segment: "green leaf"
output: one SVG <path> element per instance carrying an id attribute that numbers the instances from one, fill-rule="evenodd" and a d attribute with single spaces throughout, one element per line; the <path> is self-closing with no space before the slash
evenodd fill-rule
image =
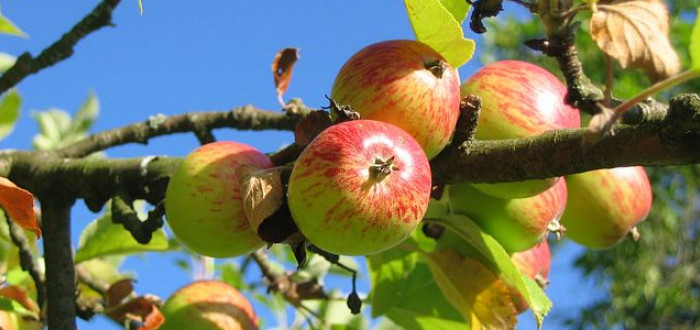
<path id="1" fill-rule="evenodd" d="M 143 15 L 143 9 L 142 0 L 138 0 L 138 4 L 139 12 L 140 15 Z"/>
<path id="2" fill-rule="evenodd" d="M 228 284 L 235 288 L 239 290 L 247 290 L 248 286 L 241 272 L 238 267 L 235 263 L 226 263 L 221 266 L 221 279 Z"/>
<path id="3" fill-rule="evenodd" d="M 148 244 L 139 244 L 131 235 L 131 234 L 120 225 L 112 223 L 111 213 L 108 208 L 103 215 L 89 224 L 81 234 L 75 258 L 76 263 L 91 259 L 105 256 L 130 254 L 149 251 L 165 251 L 169 250 L 168 239 L 163 229 L 155 231 L 151 240 Z"/>
<path id="4" fill-rule="evenodd" d="M 74 133 L 87 133 L 93 124 L 99 113 L 99 108 L 100 106 L 99 101 L 95 93 L 92 92 L 88 94 L 86 99 L 77 112 L 74 117 L 71 124 L 71 131 Z"/>
<path id="5" fill-rule="evenodd" d="M 455 19 L 455 20 L 461 24 L 466 17 L 467 13 L 470 9 L 470 5 L 464 0 L 440 0 L 440 1 L 444 8 L 448 10 L 452 15 Z"/>
<path id="6" fill-rule="evenodd" d="M 410 21 L 417 39 L 418 40 L 430 46 L 442 55 L 454 68 L 458 68 L 467 62 L 473 55 L 475 48 L 475 44 L 473 40 L 464 38 L 464 34 L 460 24 L 449 10 L 444 7 L 440 0 L 404 0 Z"/>
<path id="7" fill-rule="evenodd" d="M 697 10 L 697 14 L 696 21 L 693 28 L 691 33 L 690 44 L 689 48 L 691 59 L 691 67 L 694 69 L 700 69 L 700 6 Z"/>
<path id="8" fill-rule="evenodd" d="M 420 253 L 410 251 L 402 246 L 368 257 L 370 275 L 373 289 L 371 297 L 372 311 L 373 316 L 385 315 L 395 323 L 408 329 L 464 329 L 468 328 L 461 315 L 445 298 L 436 284 L 428 267 Z"/>
<path id="9" fill-rule="evenodd" d="M 20 113 L 21 99 L 20 95 L 14 90 L 9 90 L 0 101 L 0 140 L 4 138 L 12 132 L 17 121 Z"/>
<path id="10" fill-rule="evenodd" d="M 29 36 L 28 35 L 20 29 L 11 21 L 0 13 L 0 33 L 8 34 L 16 36 L 25 38 Z"/>
<path id="11" fill-rule="evenodd" d="M 38 320 L 38 315 L 22 306 L 18 301 L 1 296 L 0 297 L 0 310 L 8 311 L 19 314 L 19 315 L 32 317 Z"/>
<path id="12" fill-rule="evenodd" d="M 476 254 L 475 257 L 484 262 L 484 264 L 501 277 L 509 286 L 514 288 L 521 294 L 532 310 L 538 324 L 541 325 L 542 321 L 553 305 L 539 286 L 530 279 L 525 276 L 516 268 L 507 252 L 503 248 L 493 237 L 481 231 L 477 224 L 467 217 L 454 214 L 445 217 L 445 221 L 440 222 L 467 243 L 469 244 L 469 250 Z"/>
<path id="13" fill-rule="evenodd" d="M 15 64 L 16 60 L 16 58 L 6 53 L 1 53 L 0 51 L 0 73 L 4 73 L 6 71 Z"/>

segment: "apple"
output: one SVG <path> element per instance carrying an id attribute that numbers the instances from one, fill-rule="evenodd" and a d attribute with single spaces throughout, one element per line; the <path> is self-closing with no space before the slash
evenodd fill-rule
<path id="1" fill-rule="evenodd" d="M 360 114 L 360 118 L 387 122 L 396 125 L 410 134 L 423 148 L 428 158 L 432 158 L 440 152 L 449 141 L 454 132 L 459 113 L 459 78 L 457 70 L 451 67 L 443 57 L 429 46 L 418 41 L 406 40 L 392 40 L 377 43 L 367 46 L 352 56 L 341 68 L 332 87 L 331 98 L 342 105 L 349 105 Z"/>
<path id="2" fill-rule="evenodd" d="M 474 220 L 484 231 L 492 236 L 510 253 L 527 250 L 543 240 L 550 229 L 555 229 L 567 203 L 567 188 L 564 180 L 559 180 L 553 187 L 533 197 L 507 200 L 482 193 L 469 184 L 460 184 L 449 186 L 450 205 L 454 213 L 465 215 Z"/>
<path id="3" fill-rule="evenodd" d="M 515 139 L 536 135 L 546 131 L 567 128 L 579 128 L 581 123 L 579 111 L 565 104 L 567 88 L 559 79 L 541 67 L 525 62 L 513 60 L 506 60 L 492 63 L 480 69 L 461 85 L 462 97 L 471 94 L 481 97 L 482 107 L 476 131 L 475 138 L 485 140 Z M 485 193 L 502 198 L 521 198 L 533 196 L 547 189 L 556 183 L 558 178 L 540 180 L 530 180 L 521 182 L 492 184 L 475 184 L 475 187 Z"/>
<path id="4" fill-rule="evenodd" d="M 426 212 L 431 192 L 431 173 L 427 157 L 420 146 L 410 135 L 394 125 L 373 120 L 355 120 L 334 125 L 320 133 L 306 148 L 298 158 L 291 173 L 288 186 L 288 201 L 292 216 L 301 232 L 309 242 L 328 252 L 345 255 L 365 255 L 380 252 L 398 244 L 405 239 L 414 231 Z"/>
<path id="5" fill-rule="evenodd" d="M 263 242 L 251 227 L 245 215 L 241 198 L 241 189 L 237 175 L 237 169 L 243 165 L 252 165 L 264 168 L 273 166 L 270 159 L 255 148 L 241 143 L 226 141 L 221 141 L 203 145 L 187 155 L 172 175 L 166 191 L 166 216 L 168 224 L 177 238 L 188 247 L 198 253 L 213 257 L 231 257 L 251 252 L 263 246 Z"/>
<path id="6" fill-rule="evenodd" d="M 161 309 L 166 321 L 159 329 L 163 330 L 174 329 L 199 329 L 203 330 L 212 329 L 233 329 L 250 330 L 259 328 L 259 321 L 250 302 L 239 291 L 227 284 L 219 281 L 206 280 L 191 283 L 177 290 L 165 303 Z"/>
<path id="7" fill-rule="evenodd" d="M 623 239 L 636 224 L 645 219 L 651 209 L 652 201 L 652 192 L 649 180 L 643 167 L 637 166 L 597 170 L 568 176 L 566 180 L 570 194 L 570 199 L 560 223 L 567 228 L 567 237 L 580 244 L 590 248 L 603 249 L 612 247 Z"/>
<path id="8" fill-rule="evenodd" d="M 548 283 L 548 276 L 550 271 L 551 259 L 549 244 L 544 240 L 528 250 L 512 254 L 511 259 L 518 270 L 526 276 L 534 280 L 542 288 L 546 287 Z M 521 313 L 528 309 L 527 303 L 518 292 L 511 290 L 511 297 L 518 313 Z"/>

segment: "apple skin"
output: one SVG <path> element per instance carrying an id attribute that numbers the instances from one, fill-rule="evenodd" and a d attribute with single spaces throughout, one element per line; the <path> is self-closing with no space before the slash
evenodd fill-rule
<path id="1" fill-rule="evenodd" d="M 396 125 L 413 136 L 423 148 L 428 158 L 432 158 L 440 152 L 449 141 L 454 132 L 459 113 L 460 96 L 458 72 L 448 64 L 443 57 L 427 45 L 417 41 L 407 40 L 390 40 L 369 45 L 352 56 L 341 68 L 332 87 L 331 98 L 342 105 L 349 105 L 360 114 L 360 118 L 387 122 Z M 440 66 L 432 71 L 426 67 L 440 62 Z"/>
<path id="2" fill-rule="evenodd" d="M 263 242 L 251 227 L 245 215 L 241 197 L 241 189 L 236 172 L 241 165 L 253 165 L 263 168 L 271 167 L 272 163 L 268 157 L 256 149 L 245 144 L 229 141 L 221 141 L 203 145 L 187 155 L 173 174 L 166 190 L 166 215 L 168 224 L 177 238 L 188 247 L 200 254 L 213 257 L 232 257 L 251 252 L 263 246 Z"/>
<path id="3" fill-rule="evenodd" d="M 602 249 L 610 248 L 620 242 L 636 224 L 645 219 L 651 209 L 652 201 L 652 191 L 648 177 L 643 167 L 637 166 L 598 170 L 567 176 L 566 180 L 571 197 L 562 218 L 561 222 L 566 228 L 566 236 L 576 242 L 589 248 Z"/>
<path id="4" fill-rule="evenodd" d="M 525 62 L 513 60 L 505 60 L 492 63 L 480 69 L 461 85 L 461 93 L 462 97 L 471 94 L 481 97 L 482 106 L 475 137 L 482 140 L 495 140 L 520 138 L 537 135 L 546 131 L 567 128 L 578 128 L 581 124 L 579 111 L 569 106 L 564 102 L 567 91 L 566 87 L 558 78 L 539 66 Z M 490 184 L 474 184 L 477 189 L 490 195 L 506 199 L 530 197 L 542 192 L 557 182 L 558 178 L 540 180 L 531 180 L 519 182 Z"/>
<path id="5" fill-rule="evenodd" d="M 523 274 L 536 281 L 537 284 L 544 288 L 548 283 L 547 279 L 550 271 L 551 261 L 550 247 L 547 241 L 544 240 L 528 250 L 516 253 L 511 256 L 511 259 L 518 270 L 522 272 Z M 529 308 L 526 302 L 520 294 L 511 290 L 511 297 L 518 313 L 522 313 Z"/>
<path id="6" fill-rule="evenodd" d="M 532 197 L 507 200 L 491 196 L 483 193 L 468 184 L 450 185 L 450 205 L 454 213 L 470 216 L 484 231 L 492 236 L 510 253 L 528 250 L 544 239 L 548 231 L 548 226 L 552 221 L 559 220 L 567 203 L 567 188 L 564 180 L 559 180 L 555 185 L 544 192 Z"/>
<path id="7" fill-rule="evenodd" d="M 161 310 L 165 318 L 165 322 L 159 329 L 163 330 L 176 329 L 199 329 L 203 330 L 232 329 L 250 330 L 259 328 L 259 321 L 249 301 L 238 290 L 225 283 L 211 280 L 192 282 L 179 289 L 166 301 Z"/>
<path id="8" fill-rule="evenodd" d="M 299 229 L 309 242 L 328 252 L 344 255 L 366 255 L 383 251 L 403 241 L 415 230 L 427 210 L 431 189 L 431 174 L 428 161 L 421 147 L 410 135 L 394 125 L 378 121 L 356 120 L 335 125 L 321 132 L 306 148 L 298 158 L 290 176 L 288 188 L 288 202 L 293 217 Z M 396 168 L 381 178 L 371 168 L 380 160 L 387 161 L 393 157 Z"/>

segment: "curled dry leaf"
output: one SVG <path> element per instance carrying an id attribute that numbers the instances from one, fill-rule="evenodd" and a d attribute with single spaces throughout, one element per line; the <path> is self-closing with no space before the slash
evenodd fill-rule
<path id="1" fill-rule="evenodd" d="M 285 48 L 276 54 L 272 64 L 273 77 L 278 98 L 283 108 L 285 104 L 282 99 L 283 94 L 286 92 L 290 83 L 294 65 L 299 57 L 297 48 Z"/>
<path id="2" fill-rule="evenodd" d="M 678 73 L 681 68 L 679 57 L 671 45 L 668 37 L 669 29 L 669 17 L 667 8 L 662 0 L 618 0 L 614 1 L 599 1 L 590 21 L 590 31 L 599 48 L 605 53 L 619 61 L 623 68 L 633 67 L 643 69 L 648 77 L 654 81 L 660 80 Z"/>
<path id="3" fill-rule="evenodd" d="M 29 296 L 25 290 L 21 287 L 13 285 L 6 286 L 0 287 L 0 296 L 2 296 L 14 300 L 18 302 L 25 308 L 30 311 L 38 313 L 41 311 L 37 303 L 31 298 Z"/>
<path id="4" fill-rule="evenodd" d="M 280 167 L 263 169 L 250 165 L 240 166 L 237 172 L 243 194 L 243 204 L 245 214 L 252 228 L 257 232 L 262 222 L 279 208 L 283 201 L 284 189 L 281 179 L 281 173 L 284 169 Z"/>
<path id="5" fill-rule="evenodd" d="M 22 228 L 34 232 L 39 239 L 42 236 L 40 225 L 34 213 L 34 196 L 28 191 L 19 187 L 6 178 L 0 176 L 0 205 L 5 211 L 10 218 Z"/>
<path id="6" fill-rule="evenodd" d="M 132 293 L 134 289 L 133 284 L 133 279 L 127 278 L 118 281 L 112 284 L 107 290 L 105 294 L 106 304 L 107 308 L 118 305 L 119 304 Z"/>
<path id="7" fill-rule="evenodd" d="M 129 300 L 122 304 L 113 307 L 107 310 L 105 314 L 122 325 L 126 321 L 134 321 L 139 323 L 142 325 L 137 329 L 142 330 L 150 330 L 157 329 L 164 323 L 165 319 L 158 307 L 161 301 L 158 297 L 147 295 Z"/>
<path id="8" fill-rule="evenodd" d="M 517 322 L 517 311 L 510 297 L 507 286 L 490 270 L 475 258 L 463 258 L 456 250 L 444 249 L 427 254 L 428 265 L 440 289 L 448 300 L 463 316 L 471 325 L 471 329 L 514 329 Z"/>
<path id="9" fill-rule="evenodd" d="M 329 113 L 321 110 L 316 110 L 311 112 L 305 117 L 295 126 L 294 135 L 296 144 L 302 147 L 307 145 L 321 132 L 330 126 L 331 126 L 331 119 Z"/>

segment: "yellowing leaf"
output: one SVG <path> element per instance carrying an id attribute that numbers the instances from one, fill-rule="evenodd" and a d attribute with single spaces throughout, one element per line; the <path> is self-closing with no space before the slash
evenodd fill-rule
<path id="1" fill-rule="evenodd" d="M 6 17 L 1 14 L 0 15 L 0 33 L 8 34 L 21 37 L 25 37 L 25 39 L 28 35 L 25 32 L 20 29 L 11 21 Z"/>
<path id="2" fill-rule="evenodd" d="M 691 65 L 693 69 L 700 69 L 700 6 L 697 10 L 697 14 L 696 21 L 692 30 L 691 35 L 689 50 L 692 62 L 691 61 Z"/>
<path id="3" fill-rule="evenodd" d="M 282 203 L 284 194 L 280 168 L 260 169 L 251 165 L 240 166 L 237 172 L 243 194 L 243 199 L 244 211 L 251 226 L 256 232 L 261 223 L 278 209 Z"/>
<path id="4" fill-rule="evenodd" d="M 667 9 L 662 0 L 618 0 L 614 1 L 598 2 L 596 11 L 590 21 L 590 31 L 599 48 L 605 53 L 618 61 L 623 68 L 633 67 L 643 69 L 648 77 L 655 81 L 663 79 L 678 73 L 681 67 L 679 58 L 669 41 L 668 35 L 669 29 L 669 18 Z"/>
<path id="5" fill-rule="evenodd" d="M 472 329 L 514 329 L 517 322 L 517 312 L 510 297 L 507 286 L 492 271 L 475 259 L 469 258 L 464 259 L 457 251 L 450 249 L 444 249 L 427 254 L 428 265 L 439 287 L 445 296 L 462 314 L 465 319 L 471 323 Z"/>
<path id="6" fill-rule="evenodd" d="M 475 48 L 475 44 L 473 40 L 464 38 L 464 34 L 460 24 L 450 12 L 443 5 L 440 0 L 403 0 L 417 40 L 422 42 L 430 46 L 444 57 L 454 68 L 458 68 L 467 62 L 473 55 Z"/>
<path id="7" fill-rule="evenodd" d="M 32 194 L 28 191 L 19 187 L 6 178 L 0 176 L 0 205 L 6 212 L 9 217 L 22 228 L 28 230 L 32 231 L 36 234 L 38 238 L 41 237 L 41 230 L 40 225 L 34 213 L 34 199 Z"/>
<path id="8" fill-rule="evenodd" d="M 466 17 L 466 15 L 470 8 L 470 6 L 468 2 L 464 0 L 440 0 L 440 1 L 444 8 L 448 10 L 453 16 L 457 22 L 461 23 Z"/>

